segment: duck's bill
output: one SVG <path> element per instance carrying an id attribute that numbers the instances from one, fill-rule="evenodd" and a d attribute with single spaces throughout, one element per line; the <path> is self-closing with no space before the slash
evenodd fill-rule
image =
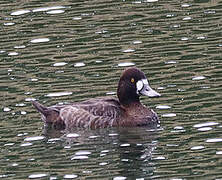
<path id="1" fill-rule="evenodd" d="M 137 94 L 151 97 L 160 97 L 161 95 L 150 87 L 147 79 L 141 79 L 143 80 L 139 80 L 136 84 L 137 92 Z"/>
<path id="2" fill-rule="evenodd" d="M 137 92 L 140 96 L 141 95 L 152 97 L 157 97 L 161 96 L 161 95 L 150 87 L 148 82 L 147 79 L 141 79 L 143 80 L 139 80 L 136 85 L 137 87 Z"/>
<path id="3" fill-rule="evenodd" d="M 145 87 L 144 85 L 144 87 L 140 92 L 141 95 L 152 97 L 159 97 L 162 95 L 160 94 L 154 90 L 149 86 Z"/>

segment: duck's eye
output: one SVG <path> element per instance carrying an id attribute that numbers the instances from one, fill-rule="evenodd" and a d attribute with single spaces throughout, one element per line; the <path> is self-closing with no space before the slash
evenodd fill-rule
<path id="1" fill-rule="evenodd" d="M 134 78 L 131 78 L 131 83 L 134 83 L 135 82 Z"/>

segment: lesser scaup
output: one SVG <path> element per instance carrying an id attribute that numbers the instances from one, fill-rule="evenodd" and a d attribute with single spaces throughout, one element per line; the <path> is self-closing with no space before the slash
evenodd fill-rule
<path id="1" fill-rule="evenodd" d="M 144 126 L 148 126 L 152 124 L 158 124 L 159 120 L 157 115 L 152 109 L 148 108 L 141 104 L 139 99 L 140 95 L 143 95 L 151 97 L 158 97 L 161 95 L 155 91 L 150 87 L 147 79 L 144 73 L 134 66 L 125 70 L 121 76 L 118 85 L 117 93 L 118 99 L 114 97 L 109 97 L 95 98 L 87 100 L 82 102 L 78 102 L 66 105 L 58 105 L 46 107 L 36 101 L 32 102 L 34 106 L 42 115 L 42 119 L 46 125 L 50 125 L 57 129 L 72 129 L 77 127 L 84 128 L 89 128 L 96 129 L 94 128 L 117 127 L 127 127 Z"/>

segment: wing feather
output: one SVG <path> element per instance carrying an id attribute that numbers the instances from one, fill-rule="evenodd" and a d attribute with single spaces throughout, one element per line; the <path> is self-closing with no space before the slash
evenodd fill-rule
<path id="1" fill-rule="evenodd" d="M 84 102 L 81 104 L 74 104 L 66 106 L 63 107 L 60 111 L 60 116 L 61 118 L 64 122 L 66 127 L 70 128 L 71 129 L 75 127 L 86 128 L 97 128 L 101 127 L 105 128 L 106 127 L 112 126 L 117 122 L 120 115 L 120 110 L 118 102 L 116 102 L 116 100 L 111 101 L 106 101 L 98 99 L 99 100 L 93 101 L 95 102 L 90 101 L 90 103 Z"/>

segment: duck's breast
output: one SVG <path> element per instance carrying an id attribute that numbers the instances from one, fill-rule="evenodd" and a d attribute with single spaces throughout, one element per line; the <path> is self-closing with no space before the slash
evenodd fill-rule
<path id="1" fill-rule="evenodd" d="M 123 117 L 121 117 L 120 124 L 120 126 L 126 127 L 128 126 L 132 127 L 141 126 L 148 126 L 157 125 L 160 123 L 159 120 L 158 115 L 151 109 L 146 107 L 139 103 L 135 104 L 132 105 L 127 108 L 126 107 L 126 112 L 125 112 Z"/>

